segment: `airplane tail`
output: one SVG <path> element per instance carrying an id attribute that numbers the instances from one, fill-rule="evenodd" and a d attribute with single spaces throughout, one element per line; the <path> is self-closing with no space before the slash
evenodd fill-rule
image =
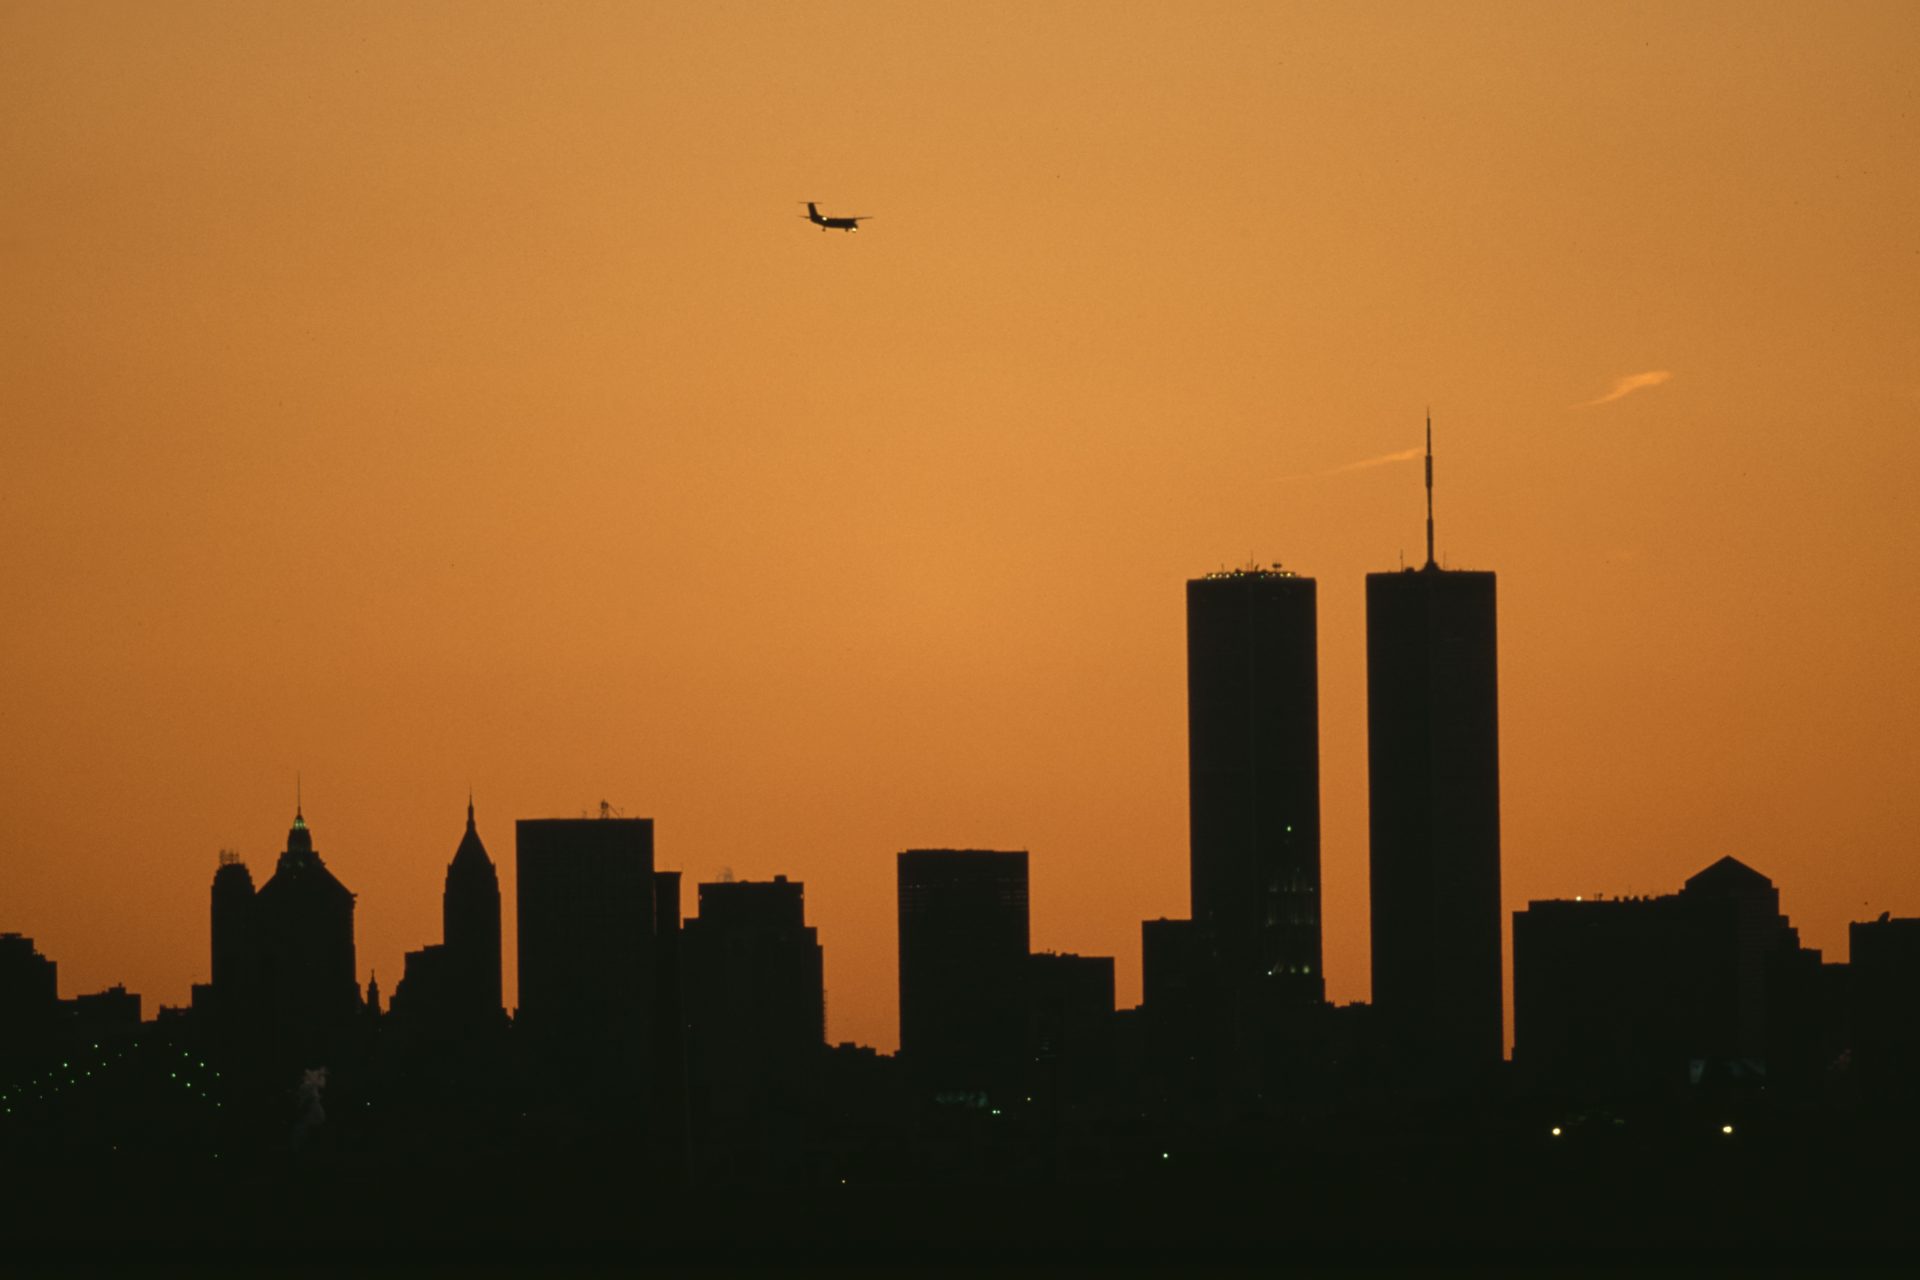
<path id="1" fill-rule="evenodd" d="M 822 220 L 820 215 L 817 210 L 815 202 L 807 202 L 808 216 L 812 221 L 818 222 Z"/>

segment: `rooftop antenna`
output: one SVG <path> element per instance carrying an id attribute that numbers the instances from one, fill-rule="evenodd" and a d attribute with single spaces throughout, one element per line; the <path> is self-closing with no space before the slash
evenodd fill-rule
<path id="1" fill-rule="evenodd" d="M 302 814 L 301 774 L 298 770 L 296 773 L 296 820 L 300 819 Z"/>
<path id="2" fill-rule="evenodd" d="M 1433 460 L 1430 405 L 1426 415 L 1426 436 L 1425 477 L 1427 508 L 1426 530 L 1427 548 L 1426 568 L 1430 569 L 1435 568 L 1433 502 Z"/>

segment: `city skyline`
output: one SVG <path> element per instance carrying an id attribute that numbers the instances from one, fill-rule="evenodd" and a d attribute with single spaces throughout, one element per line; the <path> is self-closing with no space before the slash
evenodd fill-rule
<path id="1" fill-rule="evenodd" d="M 1849 923 L 1920 912 L 1911 761 L 1920 757 L 1920 568 L 1907 480 L 1920 466 L 1911 300 L 1920 289 L 1920 135 L 1903 58 L 1920 31 L 1911 5 L 1697 6 L 1679 12 L 1369 9 L 775 8 L 735 15 L 476 5 L 389 13 L 19 4 L 0 14 L 0 112 L 12 192 L 0 210 L 0 323 L 0 706 L 0 929 L 33 937 L 69 996 L 123 982 L 155 1008 L 209 979 L 206 884 L 224 847 L 265 877 L 285 835 L 297 773 L 330 869 L 357 894 L 356 965 L 392 992 L 406 954 L 440 937 L 441 884 L 470 787 L 488 849 L 512 849 L 511 821 L 615 807 L 657 822 L 657 862 L 691 878 L 803 881 L 825 959 L 829 1040 L 895 1045 L 892 860 L 901 849 L 1029 849 L 1033 946 L 1114 959 L 1120 1004 L 1139 1000 L 1141 921 L 1189 914 L 1182 582 L 1214 570 L 1279 561 L 1318 582 L 1323 966 L 1333 1001 L 1370 998 L 1364 577 L 1421 562 L 1420 423 L 1434 407 L 1440 562 L 1499 573 L 1502 929 L 1528 900 L 1671 890 L 1681 873 L 1730 854 L 1773 878 L 1808 946 L 1846 960 Z M 807 197 L 876 220 L 828 237 L 794 216 Z"/>

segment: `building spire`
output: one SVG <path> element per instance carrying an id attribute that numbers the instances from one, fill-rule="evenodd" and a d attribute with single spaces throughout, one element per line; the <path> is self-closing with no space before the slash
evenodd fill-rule
<path id="1" fill-rule="evenodd" d="M 475 826 L 475 814 L 472 788 L 470 785 L 469 792 L 469 799 L 467 821 L 469 830 L 473 830 Z"/>
<path id="2" fill-rule="evenodd" d="M 1432 444 L 1431 411 L 1429 406 L 1426 416 L 1426 436 L 1425 477 L 1427 508 L 1426 531 L 1427 551 L 1426 568 L 1431 569 L 1436 567 L 1434 548 L 1433 488 L 1433 455 Z"/>
<path id="3" fill-rule="evenodd" d="M 301 773 L 297 770 L 296 775 L 296 823 L 303 821 L 302 804 Z"/>

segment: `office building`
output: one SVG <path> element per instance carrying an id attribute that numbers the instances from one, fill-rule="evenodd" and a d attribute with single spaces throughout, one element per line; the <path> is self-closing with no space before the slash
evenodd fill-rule
<path id="1" fill-rule="evenodd" d="M 250 907 L 251 927 L 237 936 L 251 936 L 252 946 L 228 956 L 250 955 L 274 1054 L 310 1066 L 322 1065 L 362 1008 L 355 958 L 354 921 L 355 896 L 328 869 L 314 845 L 312 835 L 297 804 L 294 822 L 273 874 L 254 896 Z M 224 864 L 216 876 L 216 905 L 229 893 L 237 914 L 240 902 L 239 879 Z M 221 873 L 229 875 L 228 888 L 222 891 Z M 231 935 L 222 934 L 215 946 L 222 947 Z"/>
<path id="2" fill-rule="evenodd" d="M 444 944 L 430 944 L 404 953 L 402 975 L 393 992 L 389 1011 L 394 1021 L 411 1039 L 435 1042 L 451 1036 L 456 1000 L 447 949 Z"/>
<path id="3" fill-rule="evenodd" d="M 1114 958 L 1045 952 L 1029 955 L 1026 980 L 1029 1017 L 1029 1047 L 1038 1058 L 1076 1057 L 1086 1054 L 1099 1043 L 1115 1010 L 1115 967 Z"/>
<path id="4" fill-rule="evenodd" d="M 83 994 L 62 1002 L 65 1025 L 78 1036 L 103 1036 L 137 1030 L 142 1022 L 142 997 L 138 994 L 127 991 L 123 984 L 116 984 L 97 993 Z"/>
<path id="5" fill-rule="evenodd" d="M 254 916 L 255 887 L 250 871 L 235 851 L 221 850 L 211 888 L 210 917 L 211 976 L 206 988 L 206 1001 L 200 1007 L 229 1026 L 259 1014 L 260 976 Z"/>
<path id="6" fill-rule="evenodd" d="M 922 1082 L 937 1089 L 985 1091 L 1009 1085 L 1018 1072 L 1026 1023 L 1025 982 L 1029 948 L 1028 854 L 1024 851 L 914 850 L 898 854 L 899 955 L 901 1056 Z"/>
<path id="7" fill-rule="evenodd" d="M 57 963 L 39 953 L 32 939 L 11 932 L 0 934 L 0 1053 L 35 1043 L 51 1029 L 59 1015 Z"/>
<path id="8" fill-rule="evenodd" d="M 1428 424 L 1428 558 L 1421 568 L 1366 576 L 1371 927 L 1373 1008 L 1395 1056 L 1423 1063 L 1423 1070 L 1448 1075 L 1470 1074 L 1498 1063 L 1504 1055 L 1496 613 L 1495 574 L 1441 569 L 1433 557 L 1431 428 Z"/>
<path id="9" fill-rule="evenodd" d="M 662 1174 L 672 1179 L 684 1172 L 689 1141 L 686 1021 L 682 941 L 684 932 L 681 903 L 681 871 L 656 869 L 653 876 L 654 928 L 655 932 L 653 1042 L 649 1052 L 653 1073 L 654 1112 L 658 1120 L 653 1137 L 653 1155 Z"/>
<path id="10" fill-rule="evenodd" d="M 501 990 L 501 910 L 497 873 L 478 834 L 473 802 L 470 796 L 465 831 L 446 872 L 443 893 L 443 942 L 405 953 L 403 974 L 393 993 L 392 1011 L 413 1043 L 441 1047 L 467 1042 L 467 1047 L 506 1026 Z"/>
<path id="11" fill-rule="evenodd" d="M 684 923 L 682 947 L 689 1066 L 697 1121 L 704 1131 L 749 1129 L 761 1134 L 781 1105 L 793 1109 L 825 1046 L 823 954 L 815 929 L 804 922 L 804 885 L 778 875 L 768 882 L 733 881 L 701 884 L 697 888 L 698 914 Z"/>
<path id="12" fill-rule="evenodd" d="M 470 795 L 465 832 L 446 871 L 443 895 L 443 933 L 449 997 L 456 1022 L 484 1028 L 499 1024 L 503 1018 L 501 922 L 501 901 L 497 872 L 477 832 L 473 802 Z"/>
<path id="13" fill-rule="evenodd" d="M 1221 989 L 1219 969 L 1207 939 L 1192 920 L 1161 918 L 1142 922 L 1142 1000 L 1140 1008 L 1143 1044 L 1150 1072 L 1166 1081 L 1178 1081 L 1181 1092 L 1190 1091 L 1193 1078 L 1212 1069 L 1233 1037 Z"/>
<path id="14" fill-rule="evenodd" d="M 1849 924 L 1850 1009 L 1852 1060 L 1866 1095 L 1878 1100 L 1896 1096 L 1909 1105 L 1920 1101 L 1920 918 L 1894 918 L 1885 913 L 1876 921 Z"/>
<path id="15" fill-rule="evenodd" d="M 1779 1043 L 1769 1024 L 1805 1021 L 1782 1005 L 1801 988 L 1779 978 L 1798 967 L 1799 935 L 1779 909 L 1779 893 L 1768 878 L 1728 856 L 1689 879 L 1678 893 L 1654 897 L 1533 901 L 1514 915 L 1515 1065 L 1529 1083 L 1594 1092 L 1628 1092 L 1673 1088 L 1712 1069 L 1764 1073 L 1770 1046 Z"/>
<path id="16" fill-rule="evenodd" d="M 1213 574 L 1186 584 L 1192 920 L 1211 948 L 1235 1005 L 1250 1014 L 1316 1005 L 1323 1001 L 1320 883 L 1320 806 L 1315 582 L 1277 567 Z"/>
<path id="17" fill-rule="evenodd" d="M 1211 971 L 1202 940 L 1191 920 L 1161 918 L 1142 922 L 1142 1008 L 1152 1015 L 1169 1016 L 1194 1004 Z"/>
<path id="18" fill-rule="evenodd" d="M 520 820 L 516 825 L 516 863 L 519 999 L 516 1023 L 547 1070 L 597 1076 L 596 1084 L 612 1085 L 642 1069 L 655 1003 L 656 939 L 652 820 L 605 816 L 597 818 Z"/>

